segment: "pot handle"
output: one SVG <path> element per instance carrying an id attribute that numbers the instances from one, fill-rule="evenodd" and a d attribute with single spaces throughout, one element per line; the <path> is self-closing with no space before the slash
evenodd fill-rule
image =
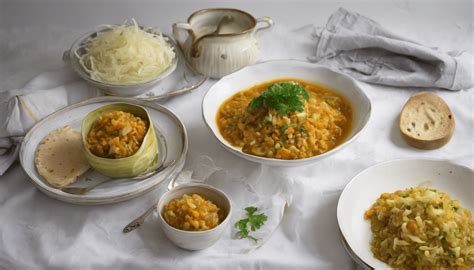
<path id="1" fill-rule="evenodd" d="M 181 41 L 180 38 L 180 31 L 182 30 L 186 30 L 191 38 L 192 39 L 192 43 L 194 43 L 195 39 L 195 35 L 193 30 L 190 24 L 182 22 L 177 22 L 178 23 L 174 23 L 172 26 L 173 35 L 179 46 L 183 49 L 184 41 Z"/>
<path id="2" fill-rule="evenodd" d="M 256 22 L 257 26 L 259 23 L 263 23 L 267 24 L 261 27 L 260 28 L 256 27 L 255 28 L 254 34 L 257 34 L 259 32 L 270 29 L 274 24 L 273 20 L 269 17 L 265 16 L 257 19 Z"/>

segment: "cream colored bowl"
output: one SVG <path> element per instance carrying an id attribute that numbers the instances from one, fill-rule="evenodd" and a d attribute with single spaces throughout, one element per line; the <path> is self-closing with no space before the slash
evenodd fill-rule
<path id="1" fill-rule="evenodd" d="M 83 146 L 83 151 L 87 160 L 92 168 L 104 175 L 114 178 L 129 177 L 133 177 L 146 172 L 153 170 L 157 167 L 158 159 L 158 144 L 154 129 L 154 125 L 146 109 L 137 105 L 126 103 L 115 103 L 103 106 L 90 112 L 85 116 L 82 124 L 81 131 Z M 136 153 L 128 157 L 116 159 L 105 158 L 94 155 L 89 149 L 87 141 L 87 137 L 94 123 L 102 116 L 113 111 L 123 111 L 128 112 L 140 117 L 149 123 L 148 129 L 142 143 Z"/>
<path id="2" fill-rule="evenodd" d="M 165 38 L 168 44 L 176 54 L 167 68 L 150 81 L 131 84 L 115 84 L 102 82 L 92 79 L 88 72 L 81 65 L 77 56 L 76 52 L 80 55 L 85 54 L 83 47 L 89 39 L 96 37 L 98 33 L 110 30 L 110 27 L 98 27 L 98 30 L 86 33 L 74 42 L 69 50 L 65 51 L 63 55 L 63 60 L 70 65 L 74 72 L 92 86 L 97 88 L 108 95 L 126 97 L 131 97 L 138 96 L 147 92 L 164 80 L 175 71 L 178 63 L 178 58 L 176 44 L 173 38 L 165 34 L 157 32 L 151 29 L 146 30 L 151 33 L 160 34 Z"/>
<path id="3" fill-rule="evenodd" d="M 222 191 L 209 185 L 197 183 L 192 183 L 188 184 L 184 184 L 172 189 L 164 194 L 160 199 L 157 206 L 159 217 L 159 222 L 166 236 L 176 245 L 181 248 L 189 250 L 201 250 L 212 246 L 222 235 L 228 225 L 232 212 L 232 206 L 229 197 Z M 224 211 L 226 217 L 219 225 L 212 229 L 204 231 L 186 231 L 177 229 L 169 225 L 163 218 L 163 210 L 165 205 L 174 199 L 180 198 L 185 194 L 198 194 L 211 201 Z"/>
<path id="4" fill-rule="evenodd" d="M 291 60 L 275 60 L 261 63 L 246 67 L 234 73 L 224 77 L 210 88 L 203 100 L 202 109 L 203 117 L 206 124 L 219 142 L 228 150 L 234 154 L 251 161 L 273 166 L 299 166 L 313 163 L 320 159 L 328 156 L 347 146 L 350 142 L 354 141 L 365 127 L 370 117 L 371 111 L 371 104 L 361 85 L 353 79 L 345 75 L 332 70 L 326 67 L 301 61 Z M 229 98 L 238 92 L 260 83 L 284 77 L 297 78 L 327 86 L 335 90 L 340 94 L 344 96 L 351 102 L 353 113 L 353 122 L 352 129 L 346 138 L 341 144 L 327 152 L 322 154 L 307 158 L 294 160 L 286 160 L 262 157 L 251 155 L 243 152 L 241 148 L 231 145 L 222 135 L 219 130 L 216 120 L 217 113 L 221 105 Z"/>

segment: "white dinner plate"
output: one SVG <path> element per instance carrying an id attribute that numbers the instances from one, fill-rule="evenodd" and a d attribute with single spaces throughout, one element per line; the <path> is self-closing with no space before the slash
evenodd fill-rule
<path id="1" fill-rule="evenodd" d="M 354 262 L 355 262 L 363 269 L 369 270 L 373 269 L 359 258 L 350 247 L 340 231 L 339 229 L 339 236 L 344 248 Z"/>
<path id="2" fill-rule="evenodd" d="M 20 161 L 22 166 L 34 185 L 40 190 L 49 196 L 67 202 L 78 204 L 103 204 L 119 202 L 137 197 L 151 190 L 163 181 L 172 180 L 181 170 L 184 165 L 188 147 L 188 140 L 185 126 L 178 117 L 168 109 L 160 105 L 150 102 L 127 98 L 113 97 L 100 97 L 87 100 L 64 108 L 48 116 L 36 124 L 26 135 L 21 146 L 20 155 Z M 83 195 L 69 194 L 51 186 L 39 175 L 35 167 L 34 160 L 37 147 L 46 135 L 55 129 L 70 125 L 75 131 L 80 131 L 83 118 L 91 111 L 102 106 L 118 102 L 129 103 L 141 106 L 147 110 L 154 125 L 159 147 L 159 166 L 164 169 L 141 180 L 128 179 L 112 180 L 100 185 Z M 107 177 L 91 169 L 78 179 L 71 187 L 86 187 L 91 185 L 96 181 L 104 181 Z"/>
<path id="3" fill-rule="evenodd" d="M 337 218 L 341 233 L 354 254 L 371 267 L 377 269 L 390 267 L 374 257 L 370 249 L 370 243 L 372 236 L 370 228 L 370 222 L 364 219 L 364 213 L 376 200 L 382 193 L 389 192 L 420 186 L 428 186 L 449 194 L 451 198 L 459 200 L 462 206 L 468 209 L 472 212 L 474 208 L 474 173 L 472 169 L 443 160 L 415 159 L 397 160 L 380 163 L 366 169 L 354 177 L 344 189 L 339 200 L 337 210 Z"/>
<path id="4" fill-rule="evenodd" d="M 202 110 L 204 121 L 218 141 L 224 148 L 236 155 L 251 161 L 273 166 L 296 166 L 307 165 L 336 152 L 346 146 L 357 138 L 366 125 L 370 117 L 371 111 L 371 104 L 369 99 L 365 94 L 360 84 L 353 79 L 343 74 L 326 67 L 302 61 L 292 60 L 274 60 L 251 65 L 224 77 L 211 87 L 204 97 L 203 101 Z M 351 131 L 343 143 L 325 153 L 304 159 L 288 160 L 255 156 L 243 152 L 241 148 L 231 145 L 222 135 L 219 130 L 216 120 L 216 116 L 221 104 L 236 93 L 258 84 L 280 78 L 296 78 L 326 86 L 332 88 L 351 102 L 353 114 L 353 123 Z"/>

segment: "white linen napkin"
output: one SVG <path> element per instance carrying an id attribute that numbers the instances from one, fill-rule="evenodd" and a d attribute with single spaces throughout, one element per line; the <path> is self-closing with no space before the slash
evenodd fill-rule
<path id="1" fill-rule="evenodd" d="M 427 87 L 454 90 L 467 89 L 474 86 L 472 76 L 473 56 L 466 52 L 442 52 L 434 48 L 428 47 L 393 33 L 374 21 L 359 14 L 340 8 L 331 15 L 325 27 L 316 33 L 317 41 L 316 55 L 309 60 L 317 63 L 335 68 L 359 80 L 371 83 L 394 86 L 411 87 Z"/>
<path id="2" fill-rule="evenodd" d="M 70 104 L 76 103 L 83 100 L 101 95 L 99 91 L 90 87 L 83 81 L 78 79 L 76 75 L 69 69 L 63 69 L 55 71 L 42 73 L 29 82 L 23 89 L 0 92 L 0 177 L 6 171 L 17 158 L 21 142 L 23 137 L 32 126 L 44 117 Z"/>
<path id="3" fill-rule="evenodd" d="M 229 226 L 220 240 L 206 251 L 211 254 L 223 253 L 224 254 L 247 253 L 256 248 L 262 245 L 271 237 L 272 233 L 276 230 L 282 219 L 286 205 L 291 203 L 292 197 L 287 190 L 273 194 L 264 194 L 255 192 L 246 177 L 241 176 L 234 174 L 230 174 L 227 170 L 217 167 L 212 159 L 207 156 L 199 156 L 193 166 L 190 170 L 182 171 L 176 179 L 176 185 L 193 182 L 205 183 L 222 190 L 230 197 L 233 210 L 230 220 Z M 233 225 L 239 220 L 246 217 L 246 213 L 244 209 L 249 206 L 258 207 L 258 213 L 262 213 L 267 214 L 268 218 L 264 225 L 259 229 L 249 234 L 259 240 L 255 241 L 249 238 L 240 239 L 235 237 L 238 230 Z M 158 224 L 158 214 L 156 210 L 152 217 L 147 222 Z M 163 241 L 160 248 L 166 248 L 165 246 L 173 245 L 171 241 Z"/>

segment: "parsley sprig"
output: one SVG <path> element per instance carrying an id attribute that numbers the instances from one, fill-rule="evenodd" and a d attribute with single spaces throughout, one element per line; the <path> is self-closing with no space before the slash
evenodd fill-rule
<path id="1" fill-rule="evenodd" d="M 236 233 L 236 237 L 240 239 L 249 238 L 257 242 L 259 239 L 256 238 L 250 235 L 250 232 L 261 228 L 267 220 L 269 218 L 263 213 L 257 214 L 258 208 L 250 206 L 250 207 L 245 208 L 246 213 L 247 217 L 240 220 L 236 222 L 234 226 L 240 230 Z"/>
<path id="2" fill-rule="evenodd" d="M 255 98 L 250 102 L 249 107 L 253 110 L 261 107 L 265 107 L 269 109 L 273 109 L 277 111 L 281 116 L 287 115 L 296 112 L 300 112 L 304 111 L 304 101 L 309 99 L 309 95 L 305 88 L 301 85 L 297 83 L 291 82 L 282 82 L 280 83 L 275 83 L 271 85 L 259 96 Z"/>

